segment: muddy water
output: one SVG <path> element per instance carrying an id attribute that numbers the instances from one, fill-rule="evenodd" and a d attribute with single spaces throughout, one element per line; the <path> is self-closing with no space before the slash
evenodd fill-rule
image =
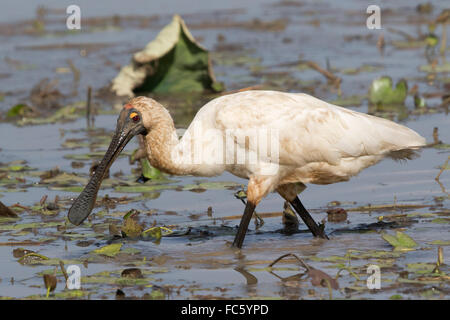
<path id="1" fill-rule="evenodd" d="M 203 179 L 188 177 L 170 177 L 165 184 L 178 188 L 144 193 L 125 193 L 116 191 L 118 181 L 129 183 L 138 177 L 126 157 L 119 158 L 111 168 L 111 177 L 120 172 L 121 176 L 106 183 L 99 192 L 99 199 L 128 197 L 129 202 L 107 209 L 102 204 L 95 208 L 92 220 L 77 228 L 65 224 L 65 216 L 72 200 L 79 193 L 55 190 L 55 183 L 43 184 L 37 173 L 55 169 L 87 179 L 92 157 L 81 160 L 83 167 L 74 169 L 72 156 L 105 150 L 107 141 L 95 146 L 95 133 L 87 131 L 85 118 L 70 122 L 20 127 L 12 123 L 0 123 L 0 163 L 23 160 L 34 170 L 9 174 L 26 180 L 0 185 L 0 200 L 8 205 L 36 206 L 45 194 L 50 202 L 58 195 L 60 209 L 57 213 L 45 214 L 38 210 L 19 211 L 20 221 L 0 221 L 0 297 L 41 298 L 46 297 L 41 272 L 52 273 L 59 260 L 81 266 L 82 291 L 64 290 L 64 276 L 57 271 L 58 285 L 53 298 L 114 299 L 117 288 L 121 288 L 128 297 L 179 299 L 260 297 L 288 299 L 329 299 L 329 288 L 313 286 L 308 278 L 285 278 L 305 272 L 295 260 L 289 259 L 269 270 L 268 265 L 282 254 L 293 253 L 333 277 L 343 268 L 338 279 L 341 290 L 332 290 L 331 298 L 362 299 L 414 298 L 419 299 L 449 299 L 448 268 L 444 265 L 439 276 L 430 272 L 436 262 L 438 245 L 443 248 L 444 261 L 448 261 L 449 189 L 450 177 L 446 169 L 437 183 L 434 179 L 450 153 L 447 146 L 425 148 L 418 159 L 404 163 L 387 160 L 364 171 L 349 182 L 326 186 L 309 186 L 301 195 L 304 205 L 310 209 L 316 221 L 326 220 L 329 207 L 334 205 L 348 210 L 348 221 L 325 224 L 331 241 L 314 240 L 307 231 L 285 236 L 280 232 L 282 203 L 278 195 L 270 194 L 257 209 L 257 213 L 280 213 L 264 219 L 266 223 L 256 231 L 252 221 L 242 252 L 233 251 L 230 246 L 243 206 L 233 195 L 245 181 L 228 174 L 206 180 L 218 182 L 234 182 L 237 186 L 192 192 L 182 188 Z M 437 15 L 445 7 L 445 1 L 436 1 L 432 15 L 419 15 L 415 10 L 416 2 L 401 6 L 389 5 L 387 14 L 382 16 L 383 30 L 368 30 L 365 25 L 367 3 L 357 1 L 345 3 L 306 1 L 297 6 L 268 1 L 221 4 L 199 1 L 200 10 L 177 6 L 193 33 L 208 48 L 212 49 L 216 76 L 229 90 L 261 84 L 273 89 L 306 92 L 331 102 L 339 97 L 320 74 L 297 64 L 299 59 L 312 60 L 324 67 L 328 60 L 330 69 L 343 79 L 341 89 L 343 97 L 366 95 L 371 81 L 380 75 L 389 75 L 396 81 L 403 77 L 422 94 L 448 91 L 449 73 L 437 73 L 433 79 L 418 67 L 428 63 L 424 47 L 399 50 L 391 43 L 405 39 L 400 35 L 389 32 L 388 28 L 399 29 L 413 36 L 427 32 L 426 19 Z M 80 3 L 87 17 L 106 16 L 119 13 L 124 16 L 147 13 L 158 16 L 144 27 L 125 19 L 118 25 L 91 25 L 79 34 L 64 33 L 64 16 L 51 12 L 46 18 L 46 31 L 41 34 L 20 33 L 1 36 L 0 55 L 19 61 L 0 64 L 3 100 L 0 105 L 1 112 L 27 99 L 31 88 L 43 78 L 59 79 L 58 89 L 65 95 L 64 104 L 85 100 L 86 86 L 91 85 L 95 92 L 106 85 L 117 72 L 116 66 L 128 63 L 131 53 L 144 46 L 168 22 L 173 11 L 169 0 L 165 8 L 135 1 L 124 9 L 118 1 L 103 9 Z M 445 143 L 450 141 L 449 118 L 444 109 L 435 108 L 441 103 L 441 96 L 426 98 L 430 108 L 426 113 L 415 110 L 412 96 L 408 96 L 404 107 L 387 111 L 374 110 L 365 99 L 348 107 L 390 118 L 414 129 L 432 142 L 433 127 L 439 127 L 439 139 Z M 118 255 L 111 257 L 95 254 L 93 250 L 106 246 L 110 239 L 108 224 L 121 225 L 123 215 L 131 209 L 140 211 L 139 221 L 147 226 L 167 226 L 182 236 L 163 237 L 160 242 L 139 240 L 114 241 L 123 244 Z M 97 95 L 94 100 L 103 115 L 96 116 L 95 127 L 105 129 L 105 137 L 112 133 L 116 119 L 114 104 L 120 105 L 121 101 L 110 102 Z M 262 21 L 288 20 L 282 31 L 262 30 L 238 27 L 228 30 L 220 26 L 221 21 L 250 22 L 257 18 Z M 186 103 L 181 98 L 168 104 L 178 127 L 185 127 L 202 103 Z M 412 251 L 395 251 L 382 237 L 383 233 L 395 234 L 396 230 L 405 232 L 418 243 Z M 20 264 L 12 251 L 20 247 L 36 251 L 52 260 Z M 381 266 L 381 290 L 369 290 L 366 285 L 368 264 Z M 0 17 L 5 24 L 32 18 L 35 11 L 32 7 L 20 12 L 14 7 L 8 10 L 18 13 Z M 127 282 L 120 278 L 121 271 L 134 265 L 142 270 L 145 278 Z M 73 83 L 73 74 L 56 72 L 58 67 L 68 67 L 66 59 L 71 59 L 80 72 L 79 84 Z M 74 49 L 35 49 L 38 46 L 61 43 L 81 44 Z M 382 31 L 386 41 L 384 52 L 380 53 L 375 45 Z M 82 51 L 87 43 L 109 45 Z M 351 69 L 371 65 L 371 70 L 352 73 Z M 63 8 L 59 2 L 42 2 L 52 8 Z M 69 139 L 80 139 L 79 145 L 67 147 Z M 217 21 L 217 27 L 202 27 L 202 23 Z M 124 150 L 129 153 L 138 146 L 134 141 Z M 83 182 L 70 182 L 63 186 L 82 186 Z M 219 42 L 218 34 L 225 36 L 225 42 Z M 212 206 L 212 215 L 208 217 L 207 208 Z M 444 63 L 442 56 L 436 55 L 439 63 Z M 79 92 L 69 96 L 75 86 Z"/>

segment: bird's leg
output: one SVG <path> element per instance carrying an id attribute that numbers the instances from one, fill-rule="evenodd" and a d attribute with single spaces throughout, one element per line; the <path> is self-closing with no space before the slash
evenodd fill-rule
<path id="1" fill-rule="evenodd" d="M 249 201 L 247 201 L 245 209 L 236 235 L 233 243 L 233 247 L 241 248 L 248 228 L 249 223 L 254 212 L 254 210 L 256 206 Z"/>
<path id="2" fill-rule="evenodd" d="M 246 201 L 245 200 L 247 196 L 245 190 L 243 189 L 239 190 L 233 195 L 238 199 L 241 200 L 244 205 L 246 205 Z M 258 215 L 256 211 L 255 210 L 253 214 L 255 218 L 255 223 L 256 229 L 258 229 L 264 225 L 264 220 Z"/>
<path id="3" fill-rule="evenodd" d="M 324 229 L 324 225 L 322 224 L 318 225 L 311 216 L 305 208 L 298 197 L 297 195 L 292 201 L 290 201 L 291 204 L 304 222 L 308 227 L 312 234 L 316 237 L 324 238 L 325 239 L 329 239 L 327 235 L 325 234 Z"/>
<path id="4" fill-rule="evenodd" d="M 233 243 L 233 247 L 241 248 L 248 228 L 249 223 L 255 210 L 255 208 L 262 198 L 264 198 L 270 190 L 274 182 L 274 177 L 257 177 L 253 176 L 250 177 L 247 189 L 247 200 L 245 209 L 236 235 Z"/>
<path id="5" fill-rule="evenodd" d="M 286 200 L 291 204 L 297 213 L 309 229 L 314 236 L 326 239 L 328 238 L 324 231 L 324 224 L 317 225 L 316 223 L 308 212 L 304 207 L 297 195 L 307 188 L 303 183 L 292 183 L 288 184 L 281 185 L 277 187 L 277 192 Z"/>

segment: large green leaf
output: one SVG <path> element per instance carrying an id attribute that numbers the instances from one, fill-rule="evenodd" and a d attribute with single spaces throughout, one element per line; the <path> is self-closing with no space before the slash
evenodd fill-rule
<path id="1" fill-rule="evenodd" d="M 111 90 L 120 96 L 133 96 L 138 92 L 153 92 L 160 93 L 183 92 L 201 92 L 205 90 L 219 91 L 222 89 L 220 84 L 216 82 L 211 65 L 208 51 L 195 41 L 180 16 L 175 15 L 171 23 L 162 29 L 158 36 L 141 51 L 135 53 L 130 64 L 122 68 L 120 72 L 112 82 Z"/>
<path id="2" fill-rule="evenodd" d="M 408 90 L 407 84 L 406 80 L 402 79 L 397 82 L 395 88 L 393 88 L 393 83 L 391 77 L 384 76 L 373 81 L 369 91 L 369 99 L 370 103 L 375 104 L 389 105 L 392 104 L 403 104 L 407 96 Z"/>
<path id="3" fill-rule="evenodd" d="M 98 249 L 93 250 L 93 254 L 94 253 L 107 256 L 109 257 L 113 257 L 117 255 L 119 253 L 122 246 L 122 243 L 112 243 L 114 244 L 107 245 Z"/>
<path id="4" fill-rule="evenodd" d="M 413 250 L 418 246 L 416 242 L 409 236 L 406 234 L 399 231 L 397 231 L 396 236 L 394 236 L 387 234 L 383 234 L 382 237 L 383 239 L 393 246 L 395 251 L 404 251 Z"/>

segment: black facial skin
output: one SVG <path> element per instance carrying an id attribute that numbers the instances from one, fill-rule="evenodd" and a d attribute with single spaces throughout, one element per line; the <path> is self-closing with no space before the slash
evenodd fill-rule
<path id="1" fill-rule="evenodd" d="M 116 130 L 108 149 L 93 175 L 88 183 L 78 197 L 74 202 L 68 212 L 68 218 L 71 223 L 75 225 L 80 225 L 89 215 L 94 207 L 98 191 L 106 172 L 126 145 L 135 135 L 142 134 L 146 134 L 146 130 L 142 122 L 142 117 L 139 111 L 133 108 L 129 109 L 124 108 L 121 112 L 117 121 L 117 125 Z M 134 113 L 138 114 L 131 119 L 130 115 Z"/>

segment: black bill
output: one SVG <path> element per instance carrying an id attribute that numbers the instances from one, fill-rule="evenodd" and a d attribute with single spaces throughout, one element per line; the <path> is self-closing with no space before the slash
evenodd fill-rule
<path id="1" fill-rule="evenodd" d="M 145 129 L 140 121 L 136 123 L 129 118 L 131 112 L 136 112 L 137 111 L 124 109 L 119 116 L 115 133 L 109 146 L 107 151 L 98 167 L 88 183 L 69 209 L 68 218 L 71 223 L 75 225 L 80 225 L 89 215 L 94 207 L 98 191 L 102 181 L 106 173 L 111 165 L 115 160 L 126 145 L 135 135 L 145 133 Z"/>

